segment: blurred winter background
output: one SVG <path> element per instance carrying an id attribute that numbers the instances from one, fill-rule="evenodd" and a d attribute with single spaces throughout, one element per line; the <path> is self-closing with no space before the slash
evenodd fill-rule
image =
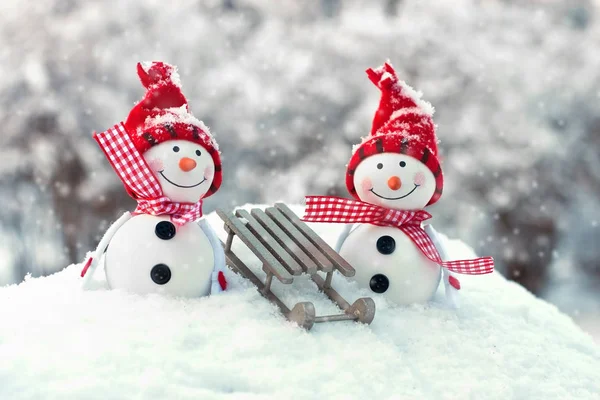
<path id="1" fill-rule="evenodd" d="M 437 227 L 449 236 L 462 238 L 481 254 L 494 255 L 500 272 L 569 314 L 586 330 L 600 340 L 600 2 L 594 0 L 451 0 L 307 1 L 227 0 L 166 2 L 157 0 L 56 0 L 34 1 L 3 0 L 0 5 L 0 285 L 20 282 L 26 274 L 45 276 L 83 259 L 109 225 L 123 211 L 134 206 L 91 137 L 92 130 L 103 130 L 122 120 L 143 92 L 135 71 L 136 61 L 158 59 L 179 65 L 184 89 L 194 113 L 212 128 L 223 151 L 225 181 L 221 191 L 206 202 L 206 211 L 252 202 L 301 202 L 305 194 L 345 194 L 344 175 L 352 144 L 367 133 L 380 96 L 363 71 L 389 58 L 404 79 L 422 91 L 435 108 L 446 179 L 445 195 L 432 209 Z"/>

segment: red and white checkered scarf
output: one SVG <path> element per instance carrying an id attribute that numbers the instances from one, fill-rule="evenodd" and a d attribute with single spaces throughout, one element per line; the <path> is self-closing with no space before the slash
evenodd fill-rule
<path id="1" fill-rule="evenodd" d="M 123 124 L 120 123 L 104 132 L 94 134 L 94 138 L 106 155 L 110 163 L 127 189 L 129 193 L 138 203 L 135 213 L 143 213 L 153 215 L 170 215 L 172 222 L 178 226 L 197 220 L 202 217 L 202 200 L 195 203 L 182 203 L 174 202 L 164 195 L 160 184 L 133 143 Z"/>
<path id="2" fill-rule="evenodd" d="M 431 239 L 420 224 L 432 216 L 424 210 L 408 211 L 389 209 L 359 201 L 327 196 L 307 196 L 305 213 L 303 220 L 309 222 L 356 223 L 368 223 L 380 226 L 388 226 L 397 227 L 405 233 L 429 260 L 455 273 L 471 275 L 488 274 L 494 271 L 493 257 L 484 257 L 468 260 L 443 261 Z"/>

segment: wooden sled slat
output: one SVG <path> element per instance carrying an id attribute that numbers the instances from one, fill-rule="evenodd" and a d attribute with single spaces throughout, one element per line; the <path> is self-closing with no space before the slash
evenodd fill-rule
<path id="1" fill-rule="evenodd" d="M 280 244 L 276 239 L 272 237 L 258 221 L 245 210 L 240 209 L 235 212 L 237 216 L 245 219 L 249 222 L 246 226 L 277 259 L 292 275 L 299 275 L 303 273 L 303 269 L 300 265 Z"/>
<path id="2" fill-rule="evenodd" d="M 286 234 L 293 239 L 296 244 L 306 252 L 317 265 L 319 270 L 325 272 L 329 272 L 333 271 L 333 263 L 307 238 L 285 217 L 281 211 L 274 207 L 270 207 L 265 210 L 267 215 L 271 217 Z"/>
<path id="3" fill-rule="evenodd" d="M 290 274 L 268 250 L 264 246 L 240 220 L 218 209 L 217 213 L 225 223 L 228 228 L 259 258 L 259 260 L 263 262 L 263 269 L 267 269 L 266 273 L 271 272 L 281 283 L 288 284 L 292 283 L 293 278 Z"/>
<path id="4" fill-rule="evenodd" d="M 324 255 L 330 260 L 338 271 L 343 275 L 347 277 L 355 276 L 355 269 L 343 258 L 320 237 L 311 229 L 286 205 L 282 203 L 276 203 L 275 207 L 300 231 L 317 247 L 323 251 Z"/>
<path id="5" fill-rule="evenodd" d="M 304 269 L 306 273 L 313 274 L 317 272 L 317 265 L 303 249 L 302 249 L 262 210 L 258 209 L 252 209 L 251 214 L 269 233 L 273 237 L 280 243 L 283 248 L 285 248 Z"/>

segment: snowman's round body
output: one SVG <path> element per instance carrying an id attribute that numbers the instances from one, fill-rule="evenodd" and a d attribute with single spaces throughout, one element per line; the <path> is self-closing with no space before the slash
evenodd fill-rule
<path id="1" fill-rule="evenodd" d="M 125 289 L 139 294 L 154 293 L 161 293 L 185 297 L 198 297 L 208 295 L 210 291 L 215 255 L 209 239 L 197 223 L 189 223 L 177 228 L 170 220 L 168 216 L 156 216 L 141 214 L 134 216 L 118 229 L 108 246 L 105 257 L 105 269 L 108 285 L 114 289 Z"/>
<path id="2" fill-rule="evenodd" d="M 425 257 L 406 234 L 396 227 L 384 227 L 368 224 L 361 224 L 350 233 L 344 242 L 340 250 L 340 255 L 356 268 L 356 274 L 353 278 L 360 287 L 365 287 L 376 293 L 380 293 L 393 302 L 402 305 L 425 302 L 431 298 L 438 288 L 441 277 L 441 268 Z"/>

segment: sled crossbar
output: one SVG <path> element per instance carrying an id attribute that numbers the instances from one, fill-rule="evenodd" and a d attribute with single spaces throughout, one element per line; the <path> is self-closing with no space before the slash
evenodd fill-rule
<path id="1" fill-rule="evenodd" d="M 354 276 L 355 270 L 288 207 L 282 203 L 276 203 L 274 207 L 269 207 L 264 211 L 257 208 L 248 211 L 240 209 L 234 213 L 217 210 L 217 214 L 223 220 L 228 237 L 224 246 L 227 263 L 234 271 L 250 280 L 265 298 L 277 305 L 286 318 L 309 330 L 316 323 L 333 321 L 352 320 L 369 324 L 374 319 L 375 305 L 371 298 L 360 298 L 351 305 L 331 286 L 333 273 L 335 269 L 345 276 Z M 316 316 L 314 305 L 309 302 L 299 302 L 290 310 L 271 290 L 273 276 L 285 285 L 293 283 L 294 277 L 304 273 L 308 274 L 317 287 L 343 310 L 343 314 L 320 316 Z M 263 282 L 232 250 L 232 243 L 236 235 L 262 263 L 262 270 L 267 274 Z M 324 277 L 317 272 L 326 273 Z"/>

